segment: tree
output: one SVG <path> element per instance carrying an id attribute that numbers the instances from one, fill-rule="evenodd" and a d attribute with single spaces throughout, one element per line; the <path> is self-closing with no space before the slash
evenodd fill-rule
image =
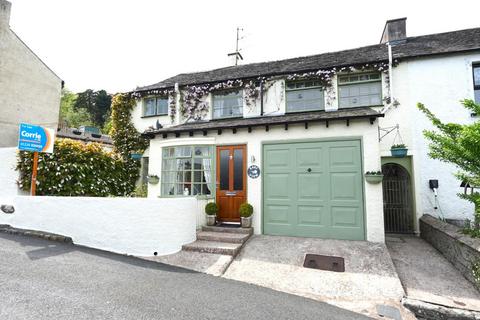
<path id="1" fill-rule="evenodd" d="M 111 97 L 105 90 L 93 91 L 92 89 L 88 89 L 83 92 L 79 93 L 74 105 L 74 109 L 77 111 L 84 110 L 90 114 L 90 118 L 95 126 L 102 128 L 110 111 L 111 103 Z"/>
<path id="2" fill-rule="evenodd" d="M 436 128 L 439 131 L 425 130 L 424 133 L 425 137 L 430 141 L 429 148 L 429 156 L 435 159 L 454 164 L 461 170 L 455 174 L 460 180 L 465 182 L 472 186 L 480 186 L 480 122 L 464 125 L 452 123 L 444 123 L 439 119 L 426 107 L 422 104 L 418 102 L 417 107 L 423 112 Z M 477 229 L 480 225 L 480 193 L 476 190 L 471 193 L 459 194 L 460 197 L 469 201 L 475 205 L 475 225 Z M 464 107 L 473 113 L 480 114 L 480 105 L 471 100 L 467 100 L 460 101 Z"/>
<path id="3" fill-rule="evenodd" d="M 74 106 L 78 96 L 67 89 L 65 87 L 62 91 L 61 101 L 60 108 L 60 122 L 64 121 L 71 127 L 78 127 L 84 125 L 93 125 L 93 122 L 91 120 L 90 115 L 85 109 L 81 109 L 75 110 Z"/>

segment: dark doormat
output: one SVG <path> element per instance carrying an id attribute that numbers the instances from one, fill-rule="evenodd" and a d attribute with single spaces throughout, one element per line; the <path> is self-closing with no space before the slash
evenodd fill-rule
<path id="1" fill-rule="evenodd" d="M 303 266 L 307 268 L 317 269 L 322 270 L 338 272 L 345 272 L 345 267 L 344 258 L 340 257 L 320 255 L 314 254 L 306 254 Z"/>

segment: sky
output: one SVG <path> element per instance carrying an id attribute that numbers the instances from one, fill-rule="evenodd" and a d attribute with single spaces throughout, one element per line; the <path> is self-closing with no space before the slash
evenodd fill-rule
<path id="1" fill-rule="evenodd" d="M 236 27 L 242 27 L 240 46 L 245 63 L 268 61 L 359 47 L 378 43 L 386 20 L 407 16 L 407 35 L 412 36 L 479 27 L 480 0 L 435 1 L 417 0 L 390 1 L 356 0 L 309 1 L 305 0 L 286 1 L 246 0 L 239 1 L 187 0 L 23 0 L 10 0 L 12 4 L 10 26 L 45 63 L 64 80 L 67 89 L 77 92 L 91 88 L 97 90 L 104 89 L 111 93 L 130 91 L 139 86 L 152 84 L 180 73 L 201 71 L 233 65 L 226 54 L 235 51 Z"/>

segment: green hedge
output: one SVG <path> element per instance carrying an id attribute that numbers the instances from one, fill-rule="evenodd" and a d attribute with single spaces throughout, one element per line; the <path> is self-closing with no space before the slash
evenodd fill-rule
<path id="1" fill-rule="evenodd" d="M 100 144 L 90 143 L 86 145 L 81 142 L 68 139 L 57 139 L 54 145 L 54 154 L 39 153 L 37 184 L 37 195 L 73 196 L 126 196 L 132 192 L 132 188 L 128 182 L 128 172 L 125 168 L 125 162 L 114 153 L 105 151 Z M 33 153 L 27 152 L 19 152 L 17 168 L 20 172 L 19 187 L 24 190 L 30 190 L 33 158 Z"/>

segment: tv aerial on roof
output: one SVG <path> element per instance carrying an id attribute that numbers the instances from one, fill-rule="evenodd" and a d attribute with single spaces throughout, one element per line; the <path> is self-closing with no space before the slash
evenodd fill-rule
<path id="1" fill-rule="evenodd" d="M 240 32 L 243 31 L 243 28 L 237 27 L 236 36 L 236 47 L 235 52 L 231 53 L 227 53 L 229 57 L 234 56 L 235 58 L 235 66 L 237 66 L 239 60 L 243 60 L 243 57 L 240 52 L 242 50 L 240 49 L 239 48 L 239 41 L 243 39 L 245 37 L 240 37 Z"/>

